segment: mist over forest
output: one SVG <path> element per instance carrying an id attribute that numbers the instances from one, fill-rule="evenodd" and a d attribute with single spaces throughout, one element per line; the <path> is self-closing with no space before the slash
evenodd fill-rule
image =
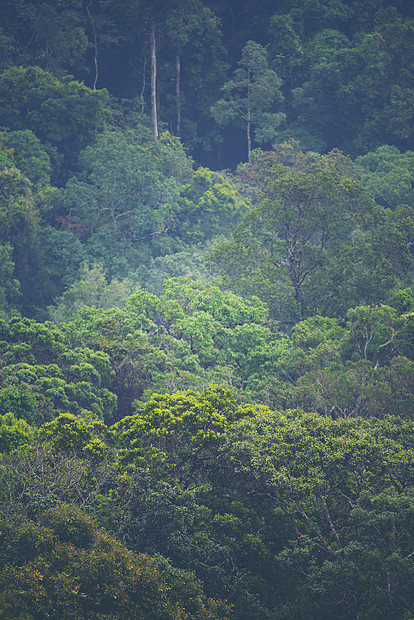
<path id="1" fill-rule="evenodd" d="M 2 0 L 0 8 L 0 618 L 7 620 L 246 620 L 414 620 L 414 2 L 403 0 Z"/>

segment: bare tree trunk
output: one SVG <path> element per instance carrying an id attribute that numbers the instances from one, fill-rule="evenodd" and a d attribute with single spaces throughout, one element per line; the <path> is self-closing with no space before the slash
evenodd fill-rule
<path id="1" fill-rule="evenodd" d="M 156 51 L 155 24 L 153 20 L 151 24 L 150 37 L 151 59 L 151 108 L 152 120 L 153 132 L 155 139 L 158 139 L 158 128 L 157 105 L 157 74 Z"/>
<path id="2" fill-rule="evenodd" d="M 252 148 L 251 141 L 251 99 L 250 76 L 250 68 L 248 71 L 248 82 L 247 105 L 247 135 L 248 157 L 248 162 L 251 163 L 251 152 Z"/>
<path id="3" fill-rule="evenodd" d="M 180 88 L 181 70 L 181 62 L 180 57 L 178 54 L 176 57 L 176 86 L 175 90 L 176 98 L 176 108 L 177 118 L 176 133 L 178 137 L 180 137 L 181 131 L 181 92 Z"/>
<path id="4" fill-rule="evenodd" d="M 95 24 L 95 21 L 93 17 L 90 12 L 90 8 L 93 0 L 90 0 L 86 8 L 88 16 L 92 26 L 93 37 L 94 45 L 93 44 L 94 50 L 94 55 L 95 75 L 93 85 L 93 89 L 95 92 L 99 74 L 98 63 L 98 55 L 97 36 Z"/>
<path id="5" fill-rule="evenodd" d="M 141 117 L 142 117 L 144 113 L 145 103 L 144 97 L 146 86 L 146 71 L 147 59 L 145 56 L 145 50 L 143 54 L 144 58 L 143 64 L 142 81 L 142 86 L 139 101 L 140 99 L 141 111 Z"/>

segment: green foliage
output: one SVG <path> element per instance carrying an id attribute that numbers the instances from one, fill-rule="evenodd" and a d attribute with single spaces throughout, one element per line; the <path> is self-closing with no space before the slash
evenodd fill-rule
<path id="1" fill-rule="evenodd" d="M 79 455 L 91 439 L 91 431 L 86 422 L 72 414 L 62 414 L 50 422 L 46 423 L 42 428 L 40 434 L 41 438 L 46 442 L 50 444 L 52 448 L 57 449 L 61 452 L 71 453 Z"/>
<path id="2" fill-rule="evenodd" d="M 125 305 L 127 299 L 135 287 L 132 281 L 127 279 L 121 282 L 115 279 L 109 284 L 107 283 L 101 266 L 97 264 L 89 266 L 85 262 L 81 269 L 81 279 L 76 282 L 64 292 L 62 296 L 55 301 L 56 307 L 50 307 L 49 312 L 52 319 L 56 322 L 67 322 L 75 317 L 78 310 L 84 306 L 100 307 L 106 309 Z"/>
<path id="3" fill-rule="evenodd" d="M 166 234 L 173 224 L 174 214 L 178 208 L 178 188 L 174 178 L 165 176 L 157 170 L 158 164 L 155 153 L 141 144 L 138 135 L 131 131 L 124 134 L 117 132 L 107 132 L 99 137 L 94 146 L 87 147 L 81 154 L 79 161 L 81 173 L 69 181 L 62 195 L 63 204 L 72 226 L 81 240 L 86 244 L 86 249 L 92 261 L 103 262 L 105 273 L 111 278 L 128 276 L 132 265 L 149 260 L 153 240 Z"/>
<path id="4" fill-rule="evenodd" d="M 359 157 L 354 162 L 364 170 L 364 182 L 374 199 L 381 204 L 392 207 L 396 207 L 401 204 L 408 204 L 413 206 L 413 193 L 412 182 L 414 171 L 414 152 L 408 151 L 401 153 L 397 147 L 385 145 L 379 147 L 374 151 Z"/>
<path id="5" fill-rule="evenodd" d="M 406 6 L 383 8 L 382 3 L 372 3 L 369 26 L 363 30 L 360 25 L 368 16 L 358 15 L 359 10 L 354 2 L 352 9 L 354 19 L 345 28 L 338 14 L 331 25 L 321 22 L 319 27 L 307 37 L 300 32 L 300 20 L 296 14 L 295 29 L 290 28 L 288 41 L 295 46 L 293 58 L 283 61 L 283 67 L 290 73 L 293 96 L 292 105 L 305 127 L 323 138 L 329 149 L 336 146 L 358 154 L 373 150 L 383 144 L 391 144 L 404 149 L 408 148 L 412 127 L 412 91 L 409 77 L 412 73 L 413 44 L 412 27 L 412 14 L 406 12 Z M 306 29 L 306 12 L 309 7 L 298 9 Z M 276 25 L 282 17 L 276 16 Z"/>
<path id="6" fill-rule="evenodd" d="M 26 364 L 6 366 L 2 369 L 2 386 L 0 392 L 0 408 L 2 412 L 11 412 L 33 424 L 39 424 L 46 420 L 50 419 L 59 412 L 69 411 L 78 415 L 89 412 L 100 418 L 106 417 L 111 418 L 116 408 L 116 398 L 108 389 L 94 386 L 95 377 L 100 375 L 95 371 L 92 377 L 88 376 L 89 381 L 83 381 L 76 377 L 74 381 L 65 380 L 58 367 L 54 364 L 47 366 L 33 366 Z M 89 366 L 88 371 L 89 376 L 93 368 Z"/>
<path id="7" fill-rule="evenodd" d="M 133 459 L 135 463 L 146 464 L 152 469 L 160 467 L 160 471 L 166 470 L 171 476 L 181 479 L 187 470 L 192 471 L 207 465 L 207 461 L 213 458 L 212 450 L 220 437 L 235 414 L 236 406 L 229 391 L 219 386 L 210 386 L 200 394 L 182 393 L 178 392 L 172 395 L 153 395 L 148 402 L 139 404 L 135 415 L 124 418 L 112 427 L 123 458 L 129 463 Z"/>
<path id="8" fill-rule="evenodd" d="M 68 413 L 109 419 L 114 415 L 117 407 L 116 395 L 110 391 L 115 374 L 111 367 L 109 356 L 103 352 L 95 352 L 87 348 L 68 348 L 64 343 L 64 334 L 52 323 L 40 324 L 28 319 L 12 319 L 8 324 L 4 323 L 2 338 L 2 364 L 0 374 L 0 404 L 2 415 L 9 412 L 37 426 L 61 413 Z"/>
<path id="9" fill-rule="evenodd" d="M 412 289 L 407 288 L 396 292 L 392 300 L 392 306 L 396 309 L 398 314 L 403 314 L 414 310 L 414 294 Z"/>
<path id="10" fill-rule="evenodd" d="M 182 277 L 195 280 L 200 280 L 206 283 L 212 281 L 213 277 L 211 272 L 207 266 L 205 257 L 208 252 L 208 247 L 211 246 L 211 242 L 207 242 L 206 246 L 199 244 L 190 246 L 173 254 L 169 254 L 162 256 L 158 256 L 147 263 L 140 266 L 137 272 L 137 277 L 142 287 L 158 295 L 161 295 L 164 282 L 168 279 Z"/>
<path id="11" fill-rule="evenodd" d="M 131 295 L 123 309 L 98 310 L 86 307 L 81 309 L 74 321 L 64 328 L 73 346 L 77 344 L 106 352 L 110 357 L 112 366 L 116 374 L 114 389 L 118 397 L 118 405 L 123 415 L 130 414 L 133 399 L 147 398 L 155 391 L 176 390 L 202 387 L 210 382 L 219 381 L 232 382 L 241 385 L 248 381 L 251 374 L 259 374 L 262 363 L 270 373 L 276 352 L 271 331 L 267 324 L 268 319 L 266 307 L 257 298 L 247 301 L 213 286 L 183 278 L 173 278 L 165 281 L 161 298 L 140 289 Z"/>
<path id="12" fill-rule="evenodd" d="M 73 165 L 80 150 L 92 141 L 103 120 L 103 106 L 107 95 L 102 91 L 93 91 L 78 82 L 68 80 L 61 82 L 50 74 L 37 67 L 11 67 L 0 75 L 0 124 L 13 131 L 31 130 L 40 141 L 53 145 L 65 159 L 65 166 L 70 169 Z M 55 177 L 61 171 L 55 169 Z M 68 173 L 64 170 L 64 177 Z"/>
<path id="13" fill-rule="evenodd" d="M 21 299 L 24 311 L 32 314 L 44 304 L 47 295 L 49 282 L 45 262 L 45 258 L 40 245 L 40 232 L 39 219 L 30 185 L 30 181 L 15 168 L 9 167 L 0 172 L 0 233 L 2 269 L 4 279 L 2 284 L 4 308 L 6 314 L 16 303 L 16 293 L 21 291 Z"/>
<path id="14" fill-rule="evenodd" d="M 15 265 L 12 259 L 12 246 L 7 243 L 0 244 L 0 302 L 1 314 L 5 319 L 10 311 L 16 303 L 19 295 L 19 282 L 13 276 L 14 269 Z"/>
<path id="15" fill-rule="evenodd" d="M 310 153 L 301 155 L 293 144 L 279 148 L 270 163 L 263 157 L 263 171 L 255 161 L 252 167 L 254 187 L 262 179 L 261 175 L 268 173 L 264 197 L 258 206 L 249 211 L 234 233 L 232 241 L 218 244 L 211 254 L 212 260 L 221 270 L 231 285 L 248 294 L 258 289 L 277 318 L 290 322 L 318 313 L 339 316 L 348 308 L 358 303 L 377 303 L 383 301 L 385 296 L 384 284 L 391 288 L 402 278 L 407 278 L 410 262 L 409 250 L 412 234 L 412 214 L 410 208 L 401 207 L 398 214 L 378 207 L 368 196 L 357 177 L 357 172 L 349 159 L 336 150 L 323 157 Z M 275 167 L 268 170 L 269 164 Z"/>
<path id="16" fill-rule="evenodd" d="M 239 483 L 246 493 L 255 495 L 258 506 L 262 498 L 269 505 L 268 526 L 278 530 L 285 541 L 284 548 L 274 558 L 281 572 L 278 585 L 280 605 L 277 612 L 282 617 L 301 616 L 305 613 L 327 618 L 334 614 L 346 618 L 356 607 L 369 618 L 376 614 L 403 617 L 412 569 L 407 562 L 410 551 L 410 522 L 412 518 L 412 495 L 405 483 L 409 478 L 412 466 L 408 435 L 412 433 L 412 424 L 389 418 L 379 423 L 365 422 L 361 420 L 332 422 L 315 415 L 292 411 L 285 414 L 265 412 L 250 418 L 244 418 L 227 434 L 225 451 L 239 475 Z M 396 585 L 390 596 L 387 586 L 390 580 Z M 396 537 L 396 531 L 405 532 L 402 537 Z"/>
<path id="17" fill-rule="evenodd" d="M 393 415 L 405 418 L 412 419 L 414 410 L 414 401 L 412 397 L 413 374 L 414 368 L 412 363 L 406 358 L 398 356 L 393 358 L 388 366 L 379 368 L 366 361 L 348 362 L 343 365 L 331 365 L 324 368 L 312 370 L 300 377 L 290 395 L 290 402 L 299 404 L 307 410 L 313 410 L 323 415 L 334 419 L 360 416 L 365 417 L 373 416 L 381 418 L 387 415 Z"/>
<path id="18" fill-rule="evenodd" d="M 414 15 L 411 3 L 349 0 L 238 1 L 162 0 L 154 1 L 4 0 L 0 13 L 0 579 L 0 616 L 22 618 L 250 618 L 397 618 L 413 616 L 413 527 L 414 305 L 412 288 L 413 202 L 413 133 Z M 156 87 L 160 135 L 154 139 L 148 105 Z M 155 36 L 157 76 L 150 62 L 150 32 Z M 238 165 L 245 148 L 240 125 L 246 129 L 249 163 Z M 251 150 L 253 145 L 277 142 L 272 151 Z"/>
<path id="19" fill-rule="evenodd" d="M 63 4 L 54 0 L 39 4 L 32 2 L 16 3 L 14 18 L 18 19 L 21 32 L 31 38 L 31 54 L 32 64 L 36 64 L 56 75 L 61 76 L 71 69 L 83 67 L 84 59 L 88 44 L 80 9 L 81 5 L 79 0 L 73 0 Z"/>
<path id="20" fill-rule="evenodd" d="M 80 275 L 81 266 L 87 259 L 86 249 L 76 235 L 77 227 L 71 224 L 70 218 L 61 220 L 63 229 L 57 229 L 49 225 L 44 227 L 41 234 L 41 238 L 42 246 L 48 258 L 48 268 L 55 295 L 58 299 L 65 289 L 73 285 Z"/>
<path id="21" fill-rule="evenodd" d="M 0 416 L 0 453 L 7 453 L 22 445 L 29 443 L 33 440 L 35 433 L 34 429 L 23 419 L 15 417 L 12 412 L 7 414 Z"/>
<path id="22" fill-rule="evenodd" d="M 395 311 L 389 306 L 381 305 L 383 306 L 370 307 L 360 306 L 357 308 L 349 310 L 347 314 L 348 321 L 347 326 L 349 335 L 348 341 L 345 345 L 346 355 L 352 359 L 353 351 L 357 351 L 357 358 L 369 359 L 377 365 L 388 357 L 392 357 L 395 351 L 393 345 L 398 329 L 402 327 L 404 323 L 403 319 L 398 318 Z"/>
<path id="23" fill-rule="evenodd" d="M 285 119 L 285 113 L 275 111 L 276 106 L 284 99 L 280 91 L 281 81 L 273 70 L 269 68 L 266 50 L 259 44 L 252 41 L 248 41 L 242 51 L 242 57 L 238 64 L 239 68 L 235 72 L 232 79 L 223 86 L 224 98 L 219 100 L 212 108 L 212 113 L 216 121 L 221 125 L 227 125 L 235 122 L 245 127 L 247 132 L 248 154 L 249 162 L 251 157 L 251 127 L 255 128 L 254 138 L 258 144 L 269 143 L 275 137 L 277 128 Z"/>
<path id="24" fill-rule="evenodd" d="M 37 190 L 50 184 L 50 180 L 52 170 L 49 156 L 39 140 L 31 130 L 21 130 L 19 131 L 11 131 L 4 134 L 3 140 L 4 146 L 12 152 L 12 161 L 16 166 L 33 184 Z"/>
<path id="25" fill-rule="evenodd" d="M 368 417 L 373 416 L 381 418 L 389 414 L 412 418 L 414 411 L 411 395 L 412 365 L 407 356 L 412 358 L 410 339 L 411 328 L 410 315 L 397 316 L 393 308 L 387 306 L 367 307 L 362 306 L 349 310 L 346 327 L 340 327 L 336 319 L 316 316 L 297 323 L 291 331 L 291 336 L 277 342 L 277 351 L 272 372 L 265 378 L 258 378 L 255 384 L 250 381 L 251 396 L 273 407 L 299 406 L 308 411 L 314 411 L 331 418 Z"/>
<path id="26" fill-rule="evenodd" d="M 111 366 L 116 375 L 111 390 L 117 397 L 117 412 L 114 417 L 118 419 L 132 412 L 132 404 L 135 399 L 142 398 L 146 391 L 150 393 L 158 388 L 175 389 L 182 386 L 187 387 L 198 383 L 197 378 L 193 378 L 188 371 L 188 363 L 179 359 L 188 351 L 177 343 L 178 352 L 174 347 L 175 342 L 168 341 L 171 347 L 157 337 L 157 329 L 155 324 L 139 314 L 126 310 L 97 310 L 85 307 L 74 321 L 67 326 L 67 333 L 72 342 L 90 347 L 109 356 Z M 144 325 L 149 329 L 149 335 L 145 333 Z M 168 356 L 164 350 L 168 345 Z M 194 370 L 194 360 L 190 370 Z M 110 408 L 110 413 L 116 413 Z"/>
<path id="27" fill-rule="evenodd" d="M 212 171 L 206 168 L 198 168 L 193 174 L 190 182 L 182 187 L 180 202 L 181 210 L 176 227 L 176 231 L 180 238 L 189 243 L 200 242 L 205 242 L 215 236 L 222 234 L 230 234 L 246 210 L 245 202 L 229 176 Z"/>
<path id="28" fill-rule="evenodd" d="M 205 368 L 215 368 L 219 373 L 222 368 L 224 378 L 230 371 L 240 381 L 245 382 L 254 374 L 260 372 L 260 364 L 271 369 L 274 353 L 272 332 L 266 324 L 268 318 L 265 306 L 255 297 L 250 301 L 240 299 L 230 292 L 221 291 L 218 287 L 211 285 L 202 286 L 200 282 L 194 282 L 183 279 L 172 279 L 165 282 L 163 291 L 157 311 L 161 316 L 161 320 L 168 333 L 188 343 L 192 353 L 197 355 L 200 365 Z"/>
<path id="29" fill-rule="evenodd" d="M 187 603 L 172 593 L 164 580 L 155 560 L 147 555 L 135 555 L 113 538 L 98 528 L 94 520 L 74 507 L 60 505 L 42 513 L 37 522 L 25 521 L 18 525 L 3 522 L 1 551 L 3 568 L 0 577 L 2 600 L 13 607 L 15 617 L 23 618 L 30 614 L 55 618 L 109 618 L 140 617 L 174 619 L 196 617 L 186 611 Z M 228 607 L 220 601 L 208 602 L 202 597 L 199 618 L 227 618 Z M 188 583 L 188 575 L 181 578 Z"/>

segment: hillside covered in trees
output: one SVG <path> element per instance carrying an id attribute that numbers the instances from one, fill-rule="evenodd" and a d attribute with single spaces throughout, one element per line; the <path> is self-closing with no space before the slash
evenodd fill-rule
<path id="1" fill-rule="evenodd" d="M 211 0 L 3 0 L 0 7 L 0 618 L 24 620 L 132 620 L 246 620 L 414 619 L 414 306 L 413 273 L 414 214 L 414 14 L 412 0 Z"/>

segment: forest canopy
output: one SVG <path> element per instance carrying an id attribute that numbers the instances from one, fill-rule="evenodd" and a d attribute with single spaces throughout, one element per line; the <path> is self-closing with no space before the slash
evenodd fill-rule
<path id="1" fill-rule="evenodd" d="M 0 617 L 8 620 L 73 619 L 278 620 L 344 618 L 408 620 L 414 618 L 414 301 L 413 278 L 414 210 L 414 4 L 408 0 L 255 0 L 41 0 L 2 0 L 0 14 Z"/>

